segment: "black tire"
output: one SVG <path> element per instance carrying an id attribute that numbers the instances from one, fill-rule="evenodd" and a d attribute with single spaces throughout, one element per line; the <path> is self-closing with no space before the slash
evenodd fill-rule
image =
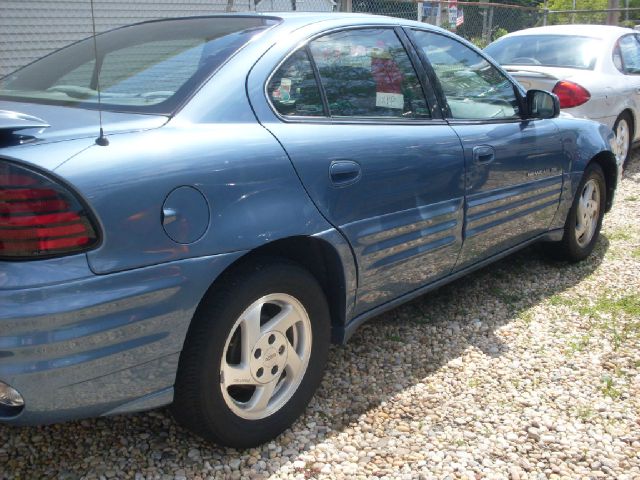
<path id="1" fill-rule="evenodd" d="M 577 262 L 583 260 L 591 254 L 598 240 L 606 205 L 606 183 L 603 171 L 599 164 L 592 162 L 587 167 L 581 180 L 565 223 L 564 234 L 562 240 L 551 245 L 553 254 L 556 258 L 573 262 Z M 578 240 L 576 225 L 578 209 L 578 205 L 586 184 L 593 180 L 599 189 L 599 210 L 594 232 L 592 236 L 588 242 L 581 245 Z"/>
<path id="2" fill-rule="evenodd" d="M 325 368 L 330 340 L 330 315 L 324 292 L 314 277 L 300 265 L 277 259 L 260 259 L 237 269 L 210 290 L 197 309 L 188 332 L 184 347 L 180 357 L 175 387 L 175 396 L 171 410 L 176 420 L 184 426 L 205 439 L 219 444 L 237 448 L 249 448 L 265 442 L 275 437 L 291 425 L 304 411 L 321 381 Z M 292 296 L 302 304 L 310 320 L 312 337 L 309 362 L 301 382 L 289 400 L 277 411 L 262 419 L 250 420 L 238 416 L 227 404 L 222 394 L 220 364 L 227 340 L 238 319 L 251 304 L 264 296 L 274 293 L 282 293 Z"/>
<path id="3" fill-rule="evenodd" d="M 617 134 L 618 128 L 621 121 L 625 121 L 628 129 L 627 152 L 623 160 L 623 167 L 627 164 L 631 156 L 631 151 L 633 136 L 633 123 L 631 115 L 627 112 L 623 112 L 616 120 L 613 127 L 614 134 Z"/>

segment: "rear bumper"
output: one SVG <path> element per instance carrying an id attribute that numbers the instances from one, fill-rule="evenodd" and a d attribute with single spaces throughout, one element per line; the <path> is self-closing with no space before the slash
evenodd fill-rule
<path id="1" fill-rule="evenodd" d="M 601 112 L 595 111 L 592 107 L 587 107 L 588 103 L 581 106 L 561 110 L 561 116 L 571 118 L 581 118 L 595 121 L 605 125 L 612 130 L 617 118 L 617 115 L 609 116 L 601 116 Z"/>
<path id="2" fill-rule="evenodd" d="M 185 260 L 106 275 L 93 275 L 86 266 L 86 256 L 80 255 L 71 260 L 66 259 L 65 276 L 72 272 L 77 278 L 60 278 L 60 273 L 51 269 L 55 262 L 43 262 L 41 275 L 55 279 L 53 283 L 41 285 L 42 276 L 25 286 L 25 278 L 16 280 L 19 271 L 36 275 L 39 262 L 13 263 L 0 263 L 0 379 L 20 392 L 25 402 L 25 408 L 17 415 L 0 414 L 0 421 L 16 424 L 39 424 L 150 408 L 170 402 L 179 356 L 190 321 L 197 305 L 215 278 L 242 253 L 229 254 Z"/>

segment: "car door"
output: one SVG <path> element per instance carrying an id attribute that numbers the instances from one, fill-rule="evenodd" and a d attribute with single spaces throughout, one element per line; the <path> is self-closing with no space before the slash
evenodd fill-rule
<path id="1" fill-rule="evenodd" d="M 283 58 L 272 51 L 261 60 L 270 63 L 273 73 L 260 91 L 260 81 L 249 77 L 250 97 L 260 121 L 281 142 L 307 191 L 319 210 L 350 242 L 358 264 L 359 283 L 355 313 L 360 313 L 447 274 L 452 270 L 461 247 L 464 186 L 464 160 L 459 138 L 442 118 L 432 115 L 433 97 L 428 103 L 419 76 L 424 74 L 414 53 L 406 50 L 407 40 L 402 30 L 392 27 L 374 27 L 341 29 L 315 37 L 286 57 L 278 67 L 272 66 Z M 256 68 L 264 72 L 265 67 L 259 63 Z"/>
<path id="2" fill-rule="evenodd" d="M 466 169 L 464 243 L 456 269 L 463 268 L 534 237 L 548 229 L 558 206 L 562 187 L 562 148 L 560 132 L 552 120 L 523 119 L 524 104 L 519 92 L 509 78 L 477 52 L 451 36 L 415 28 L 410 35 L 433 77 L 433 84 L 439 84 L 440 100 L 446 117 L 463 144 Z"/>

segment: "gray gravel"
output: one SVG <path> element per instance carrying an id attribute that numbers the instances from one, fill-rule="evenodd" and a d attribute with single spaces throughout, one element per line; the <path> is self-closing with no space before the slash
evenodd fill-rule
<path id="1" fill-rule="evenodd" d="M 346 348 L 332 347 L 328 374 L 305 416 L 276 440 L 255 450 L 237 451 L 207 444 L 177 426 L 165 410 L 35 428 L 0 427 L 0 478 L 128 478 L 145 479 L 266 478 L 490 478 L 500 479 L 595 478 L 640 479 L 640 152 L 636 152 L 619 193 L 614 211 L 606 217 L 602 238 L 592 258 L 576 266 L 548 261 L 538 248 L 531 248 L 373 320 L 360 329 Z"/>

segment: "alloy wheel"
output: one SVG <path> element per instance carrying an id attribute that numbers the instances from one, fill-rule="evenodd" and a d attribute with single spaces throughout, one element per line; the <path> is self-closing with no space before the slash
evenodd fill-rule
<path id="1" fill-rule="evenodd" d="M 600 191 L 599 186 L 596 180 L 593 178 L 586 182 L 583 188 L 578 202 L 576 218 L 576 226 L 575 231 L 577 244 L 581 247 L 584 247 L 591 242 L 597 228 L 600 209 Z"/>
<path id="2" fill-rule="evenodd" d="M 295 393 L 305 374 L 311 353 L 312 333 L 309 316 L 300 302 L 290 295 L 282 293 L 276 293 L 262 297 L 250 305 L 240 316 L 233 327 L 226 341 L 220 367 L 220 384 L 226 405 L 238 416 L 245 419 L 255 420 L 265 418 L 278 411 Z"/>
<path id="3" fill-rule="evenodd" d="M 619 164 L 625 162 L 629 151 L 629 143 L 630 133 L 629 126 L 625 118 L 621 118 L 618 122 L 616 127 L 615 134 L 616 158 Z"/>

